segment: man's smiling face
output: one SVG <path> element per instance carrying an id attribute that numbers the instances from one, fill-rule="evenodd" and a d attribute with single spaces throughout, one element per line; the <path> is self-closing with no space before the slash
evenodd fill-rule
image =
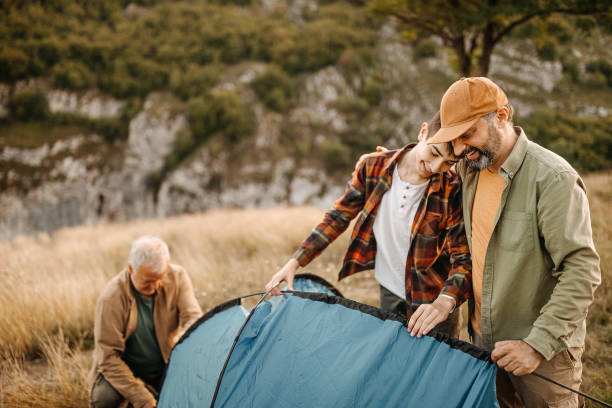
<path id="1" fill-rule="evenodd" d="M 482 170 L 488 167 L 495 162 L 498 153 L 501 145 L 501 137 L 498 132 L 495 125 L 496 119 L 494 118 L 488 121 L 484 118 L 480 118 L 475 124 L 462 135 L 453 141 L 453 146 L 455 155 L 465 158 L 467 165 L 474 170 Z"/>

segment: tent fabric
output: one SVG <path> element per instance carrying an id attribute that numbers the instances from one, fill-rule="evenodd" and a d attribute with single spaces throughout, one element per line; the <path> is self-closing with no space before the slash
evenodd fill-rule
<path id="1" fill-rule="evenodd" d="M 469 344 L 439 333 L 419 339 L 408 334 L 405 317 L 383 312 L 379 309 L 330 294 L 330 286 L 306 278 L 300 284 L 296 278 L 294 289 L 310 288 L 315 293 L 302 291 L 271 298 L 257 307 L 242 333 L 229 359 L 214 407 L 498 407 L 495 390 L 496 367 L 490 360 L 489 354 Z M 210 407 L 218 378 L 235 337 L 248 313 L 240 304 L 240 299 L 235 299 L 215 308 L 194 325 L 172 352 L 158 403 L 158 407 Z"/>

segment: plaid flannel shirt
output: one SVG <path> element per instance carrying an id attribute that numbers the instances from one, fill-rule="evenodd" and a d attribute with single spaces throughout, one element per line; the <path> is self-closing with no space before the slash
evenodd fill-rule
<path id="1" fill-rule="evenodd" d="M 406 300 L 409 307 L 413 312 L 419 305 L 433 302 L 439 294 L 445 294 L 454 298 L 457 306 L 471 296 L 471 258 L 464 229 L 461 198 L 461 181 L 453 171 L 433 174 L 412 223 L 411 244 L 407 260 L 405 275 Z M 339 274 L 339 280 L 358 272 L 375 268 L 376 243 L 373 231 L 374 221 L 383 196 L 391 186 L 393 172 L 401 156 L 413 148 L 416 144 L 409 144 L 402 149 L 372 154 L 354 171 L 343 195 L 325 215 L 323 220 L 302 243 L 293 256 L 303 267 L 316 257 L 348 227 L 352 219 L 357 217 L 352 234 L 351 241 Z"/>

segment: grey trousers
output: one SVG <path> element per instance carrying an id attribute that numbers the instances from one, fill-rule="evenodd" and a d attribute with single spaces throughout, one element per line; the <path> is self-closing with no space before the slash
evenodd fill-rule
<path id="1" fill-rule="evenodd" d="M 407 307 L 407 304 L 405 300 L 397 296 L 381 285 L 380 285 L 380 308 L 384 311 L 410 317 L 412 313 Z M 448 318 L 434 327 L 433 331 L 445 333 L 453 337 L 458 337 L 459 329 L 459 308 L 456 308 L 454 312 L 450 314 Z"/>
<path id="2" fill-rule="evenodd" d="M 111 384 L 106 380 L 102 374 L 99 374 L 92 388 L 90 396 L 90 406 L 93 408 L 107 408 L 132 407 L 119 392 L 115 390 Z M 158 399 L 158 390 L 149 384 L 145 383 L 145 384 L 154 397 Z"/>

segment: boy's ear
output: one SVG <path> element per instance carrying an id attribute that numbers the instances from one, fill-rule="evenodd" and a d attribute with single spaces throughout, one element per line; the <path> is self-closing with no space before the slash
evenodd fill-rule
<path id="1" fill-rule="evenodd" d="M 428 133 L 428 125 L 425 121 L 424 123 L 422 123 L 419 133 L 418 138 L 419 141 L 423 141 L 427 139 Z"/>

